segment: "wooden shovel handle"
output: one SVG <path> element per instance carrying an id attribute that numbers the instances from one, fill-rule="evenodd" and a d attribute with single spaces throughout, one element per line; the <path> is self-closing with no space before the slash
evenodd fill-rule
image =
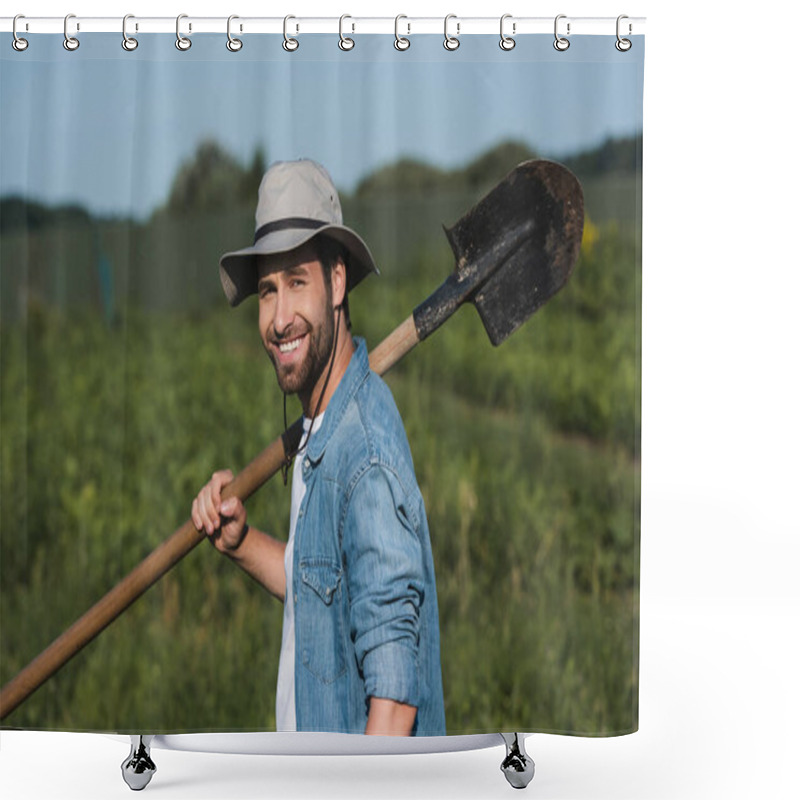
<path id="1" fill-rule="evenodd" d="M 103 630 L 179 561 L 206 538 L 205 533 L 196 530 L 192 521 L 188 520 L 99 601 L 0 690 L 0 719 L 3 719 Z M 252 461 L 223 489 L 222 498 L 237 496 L 244 502 L 279 470 L 285 459 L 284 442 L 280 437 L 268 446 Z M 370 353 L 370 366 L 377 374 L 383 374 L 419 342 L 412 315 Z M 299 427 L 300 419 L 292 428 Z"/>
<path id="2" fill-rule="evenodd" d="M 412 314 L 379 344 L 369 355 L 370 368 L 379 375 L 383 375 L 387 371 L 414 347 L 420 340 Z"/>

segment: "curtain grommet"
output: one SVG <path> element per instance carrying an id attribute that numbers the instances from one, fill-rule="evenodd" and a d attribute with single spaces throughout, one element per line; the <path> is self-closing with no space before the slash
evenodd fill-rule
<path id="1" fill-rule="evenodd" d="M 132 14 L 128 14 L 123 17 L 122 26 L 122 40 L 121 47 L 127 51 L 131 52 L 137 49 L 139 42 L 135 37 L 128 36 L 127 31 L 127 20 L 136 18 Z"/>
<path id="2" fill-rule="evenodd" d="M 451 52 L 457 50 L 460 45 L 460 41 L 457 37 L 460 32 L 460 23 L 457 21 L 456 28 L 456 36 L 450 36 L 448 32 L 448 24 L 450 19 L 457 18 L 455 14 L 449 14 L 445 17 L 444 24 L 444 39 L 443 44 L 444 48 Z"/>
<path id="3" fill-rule="evenodd" d="M 29 44 L 28 40 L 19 36 L 17 32 L 17 23 L 19 19 L 25 19 L 25 15 L 18 14 L 13 18 L 12 29 L 13 38 L 12 43 L 12 47 L 18 52 L 23 52 L 28 48 Z"/>
<path id="4" fill-rule="evenodd" d="M 232 36 L 231 29 L 231 22 L 235 19 L 239 19 L 238 15 L 232 15 L 228 17 L 227 26 L 227 38 L 226 47 L 231 52 L 237 52 L 241 50 L 243 46 L 243 41 L 240 39 Z"/>
<path id="5" fill-rule="evenodd" d="M 621 37 L 620 30 L 620 24 L 622 19 L 629 19 L 627 15 L 621 15 L 617 18 L 616 27 L 616 39 L 615 46 L 618 51 L 622 52 L 626 52 L 631 49 L 632 43 L 630 39 Z M 628 34 L 630 35 L 632 31 L 632 27 L 629 22 L 628 29 Z"/>
<path id="6" fill-rule="evenodd" d="M 289 20 L 297 18 L 291 14 L 284 17 L 283 30 L 283 34 L 284 40 L 282 44 L 283 49 L 288 52 L 293 52 L 297 50 L 299 46 L 299 40 L 288 35 L 287 29 Z M 295 29 L 299 31 L 299 26 Z"/>
<path id="7" fill-rule="evenodd" d="M 555 17 L 554 28 L 555 41 L 554 42 L 554 48 L 560 52 L 566 51 L 570 47 L 570 42 L 568 38 L 559 35 L 558 29 L 559 19 L 567 19 L 567 15 L 560 14 Z M 570 24 L 568 21 L 567 26 L 567 37 L 570 33 Z"/>
<path id="8" fill-rule="evenodd" d="M 186 51 L 191 47 L 192 43 L 190 39 L 182 35 L 180 29 L 180 23 L 182 19 L 188 18 L 188 14 L 179 14 L 176 20 L 176 38 L 175 47 L 181 51 Z M 190 26 L 190 32 L 191 30 L 191 24 Z"/>
<path id="9" fill-rule="evenodd" d="M 410 39 L 399 35 L 399 19 L 407 19 L 406 15 L 402 14 L 395 17 L 395 38 L 394 45 L 395 49 L 402 52 L 408 49 L 411 44 Z M 407 34 L 410 34 L 410 23 L 407 23 Z"/>
<path id="10" fill-rule="evenodd" d="M 500 40 L 499 45 L 501 49 L 507 52 L 514 49 L 516 42 L 512 36 L 507 36 L 504 32 L 504 24 L 506 19 L 512 18 L 512 14 L 503 14 L 500 20 Z M 516 24 L 512 22 L 512 34 L 516 34 Z"/>
<path id="11" fill-rule="evenodd" d="M 70 52 L 77 50 L 80 45 L 79 40 L 75 37 L 69 35 L 68 30 L 68 23 L 70 19 L 76 18 L 76 14 L 66 14 L 64 22 L 64 38 L 63 47 Z M 79 25 L 77 25 L 75 30 L 79 30 Z"/>
<path id="12" fill-rule="evenodd" d="M 343 24 L 345 19 L 353 19 L 349 14 L 343 14 L 339 20 L 339 40 L 338 45 L 341 50 L 346 52 L 352 50 L 355 45 L 354 39 L 349 37 L 345 37 L 343 31 Z M 354 23 L 352 26 L 352 30 L 354 33 Z"/>

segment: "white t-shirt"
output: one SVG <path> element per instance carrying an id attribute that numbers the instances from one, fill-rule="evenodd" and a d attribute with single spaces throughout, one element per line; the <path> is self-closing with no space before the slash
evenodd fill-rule
<path id="1" fill-rule="evenodd" d="M 305 445 L 296 455 L 292 475 L 290 525 L 290 530 L 285 552 L 284 563 L 286 579 L 283 625 L 276 700 L 276 731 L 296 731 L 295 686 L 295 625 L 293 595 L 293 561 L 294 539 L 298 513 L 306 491 L 306 487 L 300 466 L 305 450 Z M 324 417 L 324 413 L 315 418 L 312 434 L 318 430 Z M 310 419 L 303 417 L 303 442 L 310 425 Z"/>

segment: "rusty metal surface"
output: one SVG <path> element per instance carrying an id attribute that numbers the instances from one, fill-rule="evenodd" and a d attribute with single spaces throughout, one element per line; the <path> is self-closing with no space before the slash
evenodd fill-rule
<path id="1" fill-rule="evenodd" d="M 474 302 L 493 345 L 499 345 L 562 287 L 570 276 L 580 248 L 583 225 L 583 192 L 575 176 L 562 165 L 546 160 L 522 162 L 453 226 L 445 231 L 456 258 L 455 270 L 435 293 L 413 311 L 420 340 L 431 334 L 464 302 Z"/>

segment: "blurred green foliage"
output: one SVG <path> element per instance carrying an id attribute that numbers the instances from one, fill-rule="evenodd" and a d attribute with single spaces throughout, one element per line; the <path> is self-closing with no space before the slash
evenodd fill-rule
<path id="1" fill-rule="evenodd" d="M 491 347 L 473 308 L 463 309 L 387 376 L 404 419 L 429 517 L 437 574 L 448 731 L 462 733 L 510 729 L 602 734 L 629 732 L 637 725 L 640 382 L 640 311 L 639 172 L 632 168 L 582 174 L 588 214 L 582 253 L 568 286 L 498 349 Z M 208 144 L 175 178 L 176 208 L 168 204 L 148 221 L 52 219 L 4 228 L 0 243 L 2 318 L 0 325 L 0 680 L 4 684 L 187 518 L 192 498 L 215 468 L 239 469 L 282 431 L 282 399 L 257 335 L 255 300 L 232 312 L 221 297 L 217 257 L 252 238 L 253 192 L 263 155 L 242 168 Z M 283 607 L 203 543 L 4 722 L 11 727 L 108 730 L 268 730 L 274 727 L 274 699 Z M 362 284 L 351 301 L 354 330 L 374 346 L 444 279 L 454 261 L 440 226 L 453 223 L 520 159 L 521 147 L 511 142 L 452 175 L 424 165 L 387 168 L 343 200 L 345 219 L 369 241 L 383 274 Z M 276 478 L 247 504 L 251 521 L 279 536 L 288 530 L 289 493 Z M 226 175 L 202 198 L 191 177 L 202 158 Z M 113 271 L 113 308 L 105 309 L 97 263 L 102 255 Z"/>
<path id="2" fill-rule="evenodd" d="M 200 144 L 193 158 L 182 165 L 173 181 L 169 197 L 164 211 L 171 216 L 186 217 L 201 212 L 215 212 L 220 209 L 250 202 L 257 194 L 261 179 L 266 168 L 265 156 L 262 149 L 257 149 L 249 166 L 244 168 L 215 142 L 211 140 Z"/>

